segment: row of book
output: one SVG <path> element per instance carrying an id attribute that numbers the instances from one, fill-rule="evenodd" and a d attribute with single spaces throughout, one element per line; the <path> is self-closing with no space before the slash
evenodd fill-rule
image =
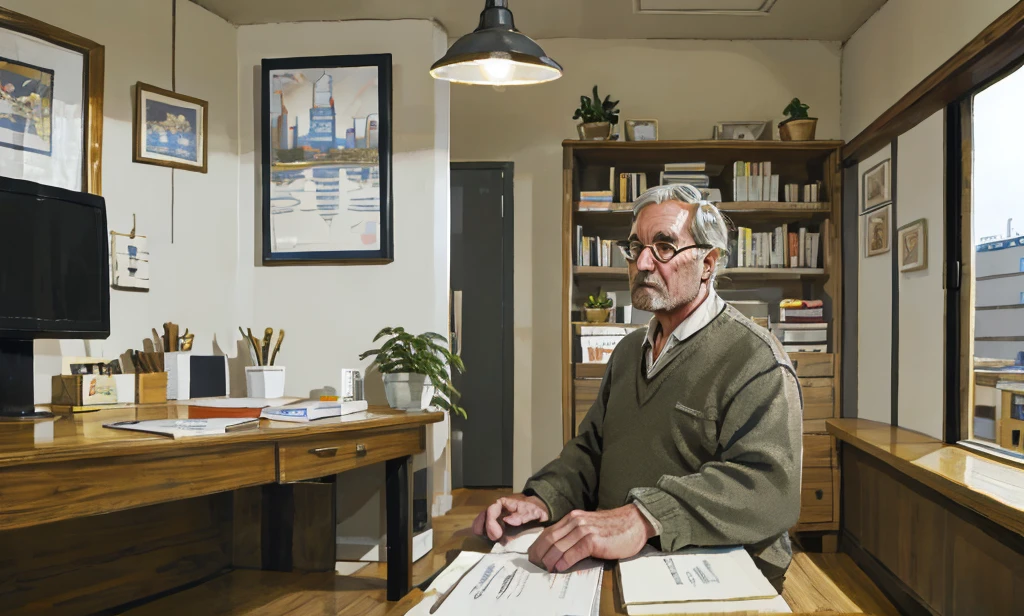
<path id="1" fill-rule="evenodd" d="M 801 187 L 799 184 L 786 184 L 784 192 L 784 202 L 799 202 L 816 203 L 820 202 L 820 194 L 821 182 L 815 182 L 810 184 L 806 184 Z"/>
<path id="2" fill-rule="evenodd" d="M 582 225 L 576 225 L 575 264 L 581 266 L 616 267 L 626 267 L 625 259 L 615 240 L 603 239 L 597 236 L 583 236 Z"/>
<path id="3" fill-rule="evenodd" d="M 665 164 L 664 169 L 660 175 L 660 185 L 681 184 L 688 184 L 697 188 L 710 188 L 710 178 L 707 166 L 705 162 L 691 162 L 689 163 L 671 163 Z"/>
<path id="4" fill-rule="evenodd" d="M 614 201 L 614 194 L 612 190 L 606 191 L 581 191 L 578 207 L 578 211 L 611 211 L 628 210 L 632 207 L 630 203 L 623 203 Z"/>
<path id="5" fill-rule="evenodd" d="M 828 330 L 828 325 L 824 318 L 823 302 L 819 300 L 785 299 L 780 302 L 780 322 L 771 324 L 770 331 L 783 345 L 784 350 L 788 353 L 799 352 L 827 352 Z"/>
<path id="6" fill-rule="evenodd" d="M 769 232 L 754 232 L 750 228 L 740 227 L 730 232 L 728 268 L 744 267 L 767 268 L 818 268 L 820 259 L 820 232 L 811 232 L 802 227 L 791 231 L 788 224 L 784 224 Z"/>
<path id="7" fill-rule="evenodd" d="M 733 165 L 733 200 L 737 202 L 752 201 L 775 202 L 779 201 L 779 176 L 771 173 L 772 167 L 770 161 L 756 163 L 737 161 Z"/>

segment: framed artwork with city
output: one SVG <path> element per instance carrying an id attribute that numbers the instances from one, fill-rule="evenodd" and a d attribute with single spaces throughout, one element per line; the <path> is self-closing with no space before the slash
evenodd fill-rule
<path id="1" fill-rule="evenodd" d="M 269 264 L 379 264 L 393 261 L 392 194 L 392 58 L 390 54 L 267 59 L 262 61 L 261 153 L 263 262 Z"/>

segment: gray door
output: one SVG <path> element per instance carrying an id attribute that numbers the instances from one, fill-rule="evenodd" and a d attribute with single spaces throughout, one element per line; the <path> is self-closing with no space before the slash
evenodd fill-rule
<path id="1" fill-rule="evenodd" d="M 453 430 L 462 431 L 461 462 L 463 485 L 469 487 L 512 486 L 512 163 L 452 163 L 451 168 L 451 287 L 454 299 L 461 297 L 461 332 L 454 342 L 467 368 L 465 375 L 456 375 L 454 383 L 463 396 L 461 404 L 467 411 L 468 419 L 453 418 Z M 457 320 L 458 301 L 453 301 L 453 326 Z"/>

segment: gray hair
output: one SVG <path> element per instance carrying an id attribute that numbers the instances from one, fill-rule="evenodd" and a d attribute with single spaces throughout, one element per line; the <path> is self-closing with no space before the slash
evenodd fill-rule
<path id="1" fill-rule="evenodd" d="M 633 212 L 633 223 L 635 224 L 641 210 L 647 206 L 670 201 L 676 201 L 697 205 L 690 227 L 690 232 L 696 244 L 707 244 L 718 250 L 718 259 L 716 269 L 711 275 L 711 281 L 726 267 L 729 255 L 728 236 L 728 221 L 718 208 L 712 203 L 706 200 L 700 190 L 690 184 L 671 184 L 652 188 L 643 193 L 634 203 Z M 711 251 L 706 250 L 702 256 Z"/>

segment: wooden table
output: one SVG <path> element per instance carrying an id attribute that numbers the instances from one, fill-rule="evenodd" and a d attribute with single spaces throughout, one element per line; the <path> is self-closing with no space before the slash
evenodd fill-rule
<path id="1" fill-rule="evenodd" d="M 58 590 L 32 586 L 47 576 L 30 576 L 26 569 L 54 570 L 88 566 L 79 537 L 93 533 L 115 517 L 145 506 L 148 520 L 130 518 L 136 526 L 122 530 L 140 533 L 134 543 L 145 543 L 144 533 L 169 533 L 168 527 L 181 523 L 181 514 L 170 511 L 171 504 L 186 500 L 202 504 L 205 528 L 223 528 L 217 540 L 229 557 L 228 566 L 287 571 L 314 560 L 334 562 L 336 516 L 334 482 L 302 483 L 383 461 L 387 515 L 388 600 L 398 600 L 411 588 L 411 456 L 425 450 L 426 425 L 442 420 L 443 413 L 405 413 L 372 406 L 369 412 L 305 424 L 260 420 L 259 428 L 218 436 L 179 439 L 106 428 L 102 424 L 118 421 L 188 417 L 188 406 L 167 403 L 62 416 L 54 419 L 0 423 L 0 543 L 11 549 L 6 554 L 25 554 L 23 562 L 0 559 L 0 601 L 2 607 L 35 606 L 49 600 L 64 613 L 86 613 L 145 598 L 145 592 L 172 590 L 148 579 L 135 591 L 105 588 L 112 585 L 68 574 L 59 584 L 66 594 L 69 579 L 83 587 L 70 600 L 50 599 Z M 209 574 L 195 555 L 180 556 L 154 573 L 179 582 L 194 582 Z M 62 545 L 39 546 L 49 539 L 76 544 L 75 564 L 41 553 L 60 550 Z M 304 545 L 304 526 L 312 524 L 327 545 Z M 128 562 L 137 555 L 123 550 L 110 557 Z M 104 548 L 99 540 L 87 550 L 97 554 Z M 176 541 L 197 536 L 185 528 Z M 153 524 L 154 516 L 166 516 L 166 524 Z M 107 543 L 126 540 L 115 535 L 106 538 Z M 95 589 L 90 601 L 82 599 Z"/>

